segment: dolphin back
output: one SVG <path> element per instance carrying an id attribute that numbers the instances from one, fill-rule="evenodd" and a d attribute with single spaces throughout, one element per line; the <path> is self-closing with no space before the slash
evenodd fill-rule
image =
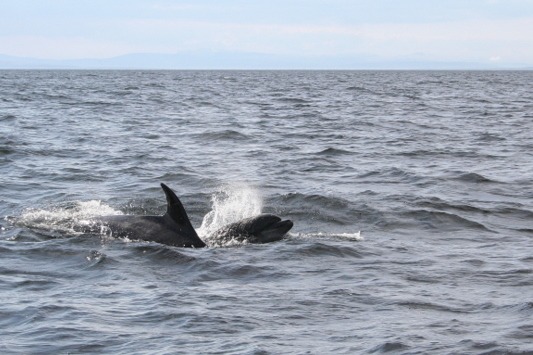
<path id="1" fill-rule="evenodd" d="M 190 221 L 186 212 L 181 202 L 172 190 L 162 183 L 161 185 L 165 193 L 167 201 L 167 212 L 162 216 L 144 216 L 128 215 L 102 216 L 95 219 L 95 224 L 86 228 L 82 228 L 82 232 L 95 233 L 101 233 L 102 230 L 108 230 L 111 235 L 115 237 L 125 237 L 134 240 L 139 240 L 152 241 L 172 246 L 187 247 L 205 247 L 206 245 L 198 236 Z"/>

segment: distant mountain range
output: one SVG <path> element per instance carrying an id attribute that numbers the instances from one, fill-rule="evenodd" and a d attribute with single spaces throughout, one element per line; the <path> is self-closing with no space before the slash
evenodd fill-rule
<path id="1" fill-rule="evenodd" d="M 455 70 L 467 69 L 474 70 L 521 69 L 532 70 L 531 66 L 519 64 L 505 65 L 497 63 L 451 62 L 428 61 L 411 59 L 385 60 L 366 57 L 344 56 L 287 56 L 257 53 L 205 52 L 189 52 L 187 53 L 166 54 L 144 53 L 130 54 L 104 59 L 89 59 L 55 60 L 0 55 L 0 69 L 156 69 L 241 69 L 245 70 L 252 69 L 346 69 L 355 69 L 370 70 L 389 69 L 406 70 L 411 69 L 428 70 L 432 69 Z"/>

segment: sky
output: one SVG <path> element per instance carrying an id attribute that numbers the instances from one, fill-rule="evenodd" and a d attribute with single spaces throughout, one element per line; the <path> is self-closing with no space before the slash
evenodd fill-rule
<path id="1" fill-rule="evenodd" d="M 292 66 L 302 67 L 321 65 L 327 68 L 353 65 L 355 70 L 362 63 L 379 63 L 393 67 L 399 63 L 475 63 L 487 66 L 533 68 L 533 0 L 254 0 L 1 0 L 0 5 L 0 55 L 43 59 L 55 61 L 90 59 L 104 59 L 133 54 L 152 54 L 151 59 L 157 60 L 156 55 L 180 56 L 182 65 L 188 57 L 192 61 L 202 57 L 223 58 L 231 56 L 234 66 L 253 67 L 252 61 L 262 56 L 269 59 L 269 66 L 283 65 L 289 59 Z"/>

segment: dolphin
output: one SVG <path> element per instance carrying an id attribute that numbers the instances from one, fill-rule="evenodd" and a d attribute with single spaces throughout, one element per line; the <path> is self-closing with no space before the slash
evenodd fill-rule
<path id="1" fill-rule="evenodd" d="M 113 216 L 103 216 L 98 218 L 96 227 L 102 226 L 109 230 L 113 237 L 126 237 L 133 240 L 139 240 L 152 241 L 172 246 L 204 248 L 206 245 L 198 236 L 190 221 L 186 212 L 181 202 L 172 190 L 161 182 L 161 186 L 166 196 L 167 204 L 167 212 L 162 216 L 115 215 Z"/>
<path id="2" fill-rule="evenodd" d="M 181 202 L 173 191 L 163 183 L 160 184 L 166 196 L 167 204 L 167 212 L 162 216 L 119 215 L 99 217 L 91 227 L 91 232 L 95 232 L 97 227 L 108 229 L 113 237 L 125 237 L 134 240 L 152 241 L 172 246 L 201 248 L 207 246 L 196 233 Z M 222 227 L 211 236 L 223 241 L 232 240 L 253 243 L 266 243 L 280 240 L 292 228 L 293 224 L 290 220 L 282 221 L 280 217 L 270 214 L 262 214 Z"/>
<path id="3" fill-rule="evenodd" d="M 258 244 L 267 243 L 281 240 L 286 233 L 292 228 L 293 222 L 289 220 L 282 221 L 280 217 L 270 214 L 261 214 L 257 216 L 248 218 L 242 220 L 225 226 L 214 232 L 210 237 L 218 241 L 226 242 L 231 240 L 235 240 L 241 242 L 246 242 Z"/>

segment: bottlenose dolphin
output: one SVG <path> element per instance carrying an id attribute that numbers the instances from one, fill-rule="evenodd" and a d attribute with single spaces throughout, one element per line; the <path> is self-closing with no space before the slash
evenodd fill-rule
<path id="1" fill-rule="evenodd" d="M 139 240 L 152 241 L 172 246 L 201 248 L 207 246 L 199 237 L 194 229 L 182 204 L 174 192 L 162 182 L 161 187 L 165 193 L 167 202 L 167 212 L 162 216 L 148 216 L 126 215 L 105 216 L 99 217 L 91 227 L 92 233 L 104 227 L 114 237 L 126 237 L 133 240 Z M 221 228 L 212 235 L 219 240 L 226 241 L 230 240 L 245 241 L 252 243 L 266 243 L 280 240 L 292 228 L 293 224 L 290 220 L 282 221 L 280 217 L 269 214 L 261 214 L 255 217 L 248 218 Z"/>
<path id="2" fill-rule="evenodd" d="M 166 184 L 160 183 L 165 193 L 167 202 L 167 212 L 162 216 L 117 215 L 100 217 L 96 220 L 97 224 L 95 227 L 102 226 L 109 230 L 112 237 L 125 237 L 135 240 L 139 240 L 152 241 L 173 246 L 188 247 L 205 247 L 206 245 L 198 236 L 190 221 L 182 204 L 173 191 Z"/>
<path id="3" fill-rule="evenodd" d="M 273 242 L 282 239 L 285 234 L 292 228 L 293 222 L 289 220 L 282 221 L 280 217 L 270 214 L 260 214 L 260 215 L 244 219 L 240 221 L 225 226 L 213 233 L 210 237 L 218 241 L 226 242 L 231 240 L 235 240 L 241 242 L 257 243 L 257 244 Z"/>

